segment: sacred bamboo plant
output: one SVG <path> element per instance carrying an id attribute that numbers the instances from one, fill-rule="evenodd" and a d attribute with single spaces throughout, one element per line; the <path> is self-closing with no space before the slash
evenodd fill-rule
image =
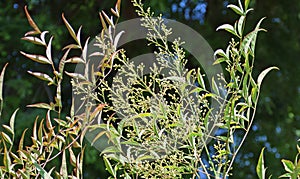
<path id="1" fill-rule="evenodd" d="M 81 26 L 76 33 L 62 14 L 62 19 L 75 43 L 64 47 L 62 57 L 57 58 L 59 62 L 55 65 L 51 51 L 51 44 L 54 37 L 47 38 L 48 31 L 41 31 L 30 16 L 25 6 L 27 18 L 33 30 L 25 34 L 23 39 L 35 44 L 45 47 L 45 56 L 20 52 L 26 57 L 38 63 L 50 65 L 53 74 L 29 71 L 28 73 L 56 87 L 56 94 L 53 102 L 33 104 L 27 106 L 47 109 L 46 118 L 41 120 L 37 118 L 33 127 L 32 144 L 24 148 L 23 143 L 27 130 L 23 132 L 18 149 L 13 148 L 14 138 L 14 123 L 16 112 L 12 115 L 9 126 L 3 126 L 7 132 L 1 132 L 0 138 L 1 152 L 4 159 L 0 169 L 0 177 L 5 178 L 49 178 L 53 177 L 72 178 L 83 178 L 83 162 L 84 152 L 83 139 L 92 133 L 94 137 L 90 142 L 96 147 L 101 144 L 101 156 L 104 160 L 106 168 L 113 178 L 200 178 L 204 175 L 208 178 L 225 178 L 229 176 L 235 158 L 251 128 L 254 117 L 263 78 L 271 70 L 277 68 L 273 67 L 264 70 L 258 77 L 256 81 L 252 74 L 254 66 L 256 37 L 259 31 L 264 31 L 260 26 L 263 19 L 259 21 L 253 31 L 245 33 L 246 16 L 253 9 L 248 8 L 250 0 L 245 0 L 243 5 L 239 0 L 237 5 L 227 5 L 240 17 L 234 25 L 226 24 L 221 26 L 216 30 L 225 30 L 234 35 L 225 50 L 219 49 L 215 51 L 215 65 L 222 63 L 225 67 L 225 72 L 218 74 L 212 79 L 208 79 L 203 69 L 199 68 L 188 70 L 185 67 L 188 61 L 185 50 L 182 45 L 190 42 L 181 40 L 179 35 L 175 40 L 169 41 L 172 30 L 161 16 L 157 17 L 138 0 L 131 0 L 136 9 L 143 27 L 148 30 L 146 38 L 151 46 L 155 48 L 154 55 L 155 60 L 150 69 L 146 74 L 144 64 L 135 65 L 127 55 L 126 49 L 119 49 L 118 43 L 124 32 L 117 31 L 121 1 L 118 0 L 111 16 L 102 11 L 99 15 L 103 29 L 93 45 L 97 50 L 90 54 L 88 38 L 82 46 L 81 33 Z M 72 77 L 71 83 L 75 94 L 69 116 L 61 117 L 63 106 L 61 92 L 63 81 L 64 73 Z M 66 63 L 77 63 L 82 72 L 66 72 L 64 68 Z M 236 143 L 234 139 L 235 133 L 239 130 L 245 131 L 240 143 Z M 51 162 L 61 156 L 61 165 L 59 171 Z M 83 55 L 70 57 L 71 50 L 80 51 Z M 0 84 L 1 90 L 4 75 L 4 69 L 0 77 Z M 97 64 L 92 63 L 92 58 L 99 59 Z M 220 106 L 214 109 L 211 103 L 216 103 Z M 0 92 L 1 108 L 3 99 Z M 213 84 L 206 84 L 209 80 Z M 69 166 L 67 156 L 71 162 Z M 51 168 L 48 172 L 45 168 Z M 113 86 L 111 81 L 113 76 Z"/>

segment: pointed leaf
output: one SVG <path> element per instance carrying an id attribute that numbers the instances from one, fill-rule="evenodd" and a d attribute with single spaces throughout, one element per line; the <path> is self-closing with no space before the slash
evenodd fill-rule
<path id="1" fill-rule="evenodd" d="M 6 63 L 3 68 L 0 76 L 0 99 L 2 103 L 3 101 L 3 84 L 5 71 L 8 64 L 9 63 Z M 2 110 L 1 108 L 0 110 Z"/>
<path id="2" fill-rule="evenodd" d="M 294 170 L 295 166 L 294 166 L 293 162 L 292 162 L 288 160 L 282 159 L 281 161 L 284 166 L 285 170 L 286 171 L 290 173 L 292 173 Z"/>
<path id="3" fill-rule="evenodd" d="M 28 73 L 42 80 L 47 81 L 54 83 L 53 79 L 48 75 L 43 73 L 37 72 L 26 71 L 28 72 Z"/>
<path id="4" fill-rule="evenodd" d="M 52 36 L 49 41 L 48 46 L 47 44 L 46 55 L 48 59 L 51 63 L 52 65 L 53 63 L 51 53 L 51 48 L 53 37 L 54 36 Z"/>
<path id="5" fill-rule="evenodd" d="M 244 2 L 245 6 L 245 10 L 247 10 L 250 2 L 250 0 L 245 0 L 245 4 Z"/>
<path id="6" fill-rule="evenodd" d="M 69 178 L 68 177 L 67 165 L 66 158 L 66 153 L 64 149 L 62 156 L 62 161 L 60 171 L 60 175 L 65 179 Z"/>
<path id="7" fill-rule="evenodd" d="M 242 36 L 243 35 L 242 31 L 243 32 L 245 17 L 246 16 L 241 16 L 238 21 L 237 28 L 238 26 L 238 32 L 239 36 Z"/>
<path id="8" fill-rule="evenodd" d="M 79 57 L 71 57 L 73 58 L 69 58 L 69 59 L 64 62 L 66 63 L 85 63 L 83 59 Z"/>
<path id="9" fill-rule="evenodd" d="M 264 164 L 264 157 L 263 159 L 264 149 L 265 149 L 264 147 L 261 151 L 261 154 L 260 154 L 256 169 L 257 174 L 259 178 L 260 179 L 265 179 L 265 174 L 266 170 Z"/>
<path id="10" fill-rule="evenodd" d="M 116 9 L 118 14 L 120 15 L 121 7 L 121 0 L 118 0 L 115 6 L 115 10 Z M 118 15 L 118 17 L 119 17 L 119 16 Z"/>
<path id="11" fill-rule="evenodd" d="M 107 23 L 114 28 L 115 27 L 113 22 L 111 18 L 108 17 L 104 11 L 102 11 L 102 13 Z"/>
<path id="12" fill-rule="evenodd" d="M 19 151 L 23 150 L 24 139 L 26 132 L 28 129 L 25 129 L 23 132 L 19 142 L 19 149 L 18 147 Z"/>
<path id="13" fill-rule="evenodd" d="M 62 18 L 69 32 L 69 33 L 75 41 L 79 44 L 80 44 L 80 41 L 79 43 L 76 35 L 73 29 L 67 20 L 65 19 L 64 14 L 62 14 Z"/>
<path id="14" fill-rule="evenodd" d="M 70 162 L 72 166 L 76 167 L 76 157 L 71 147 L 69 148 L 70 158 Z"/>
<path id="15" fill-rule="evenodd" d="M 87 61 L 87 57 L 88 59 L 87 53 L 88 55 L 87 51 L 88 53 L 88 48 L 89 38 L 88 38 L 85 43 L 85 45 L 82 51 L 82 57 L 84 58 L 82 58 L 85 64 Z"/>
<path id="16" fill-rule="evenodd" d="M 101 22 L 103 30 L 106 30 L 107 28 L 106 22 L 105 21 L 101 13 L 99 13 L 99 15 Z"/>
<path id="17" fill-rule="evenodd" d="M 19 109 L 16 109 L 12 115 L 10 119 L 10 127 L 12 130 L 13 132 L 14 130 L 14 126 L 16 114 L 17 113 Z"/>
<path id="18" fill-rule="evenodd" d="M 45 171 L 45 169 L 40 166 L 36 161 L 33 161 L 34 166 L 35 166 L 43 179 L 53 179 L 47 171 Z"/>
<path id="19" fill-rule="evenodd" d="M 277 67 L 270 67 L 261 72 L 259 76 L 258 75 L 257 84 L 258 88 L 260 88 L 262 82 L 265 76 L 272 70 L 279 70 L 279 68 Z"/>
<path id="20" fill-rule="evenodd" d="M 65 72 L 67 75 L 73 78 L 79 79 L 86 80 L 85 77 L 81 74 L 77 73 L 73 73 Z"/>
<path id="21" fill-rule="evenodd" d="M 32 107 L 46 109 L 53 110 L 54 109 L 53 106 L 50 105 L 46 103 L 37 103 L 35 104 L 27 105 L 27 107 Z"/>
<path id="22" fill-rule="evenodd" d="M 224 24 L 220 26 L 215 30 L 219 31 L 217 30 L 225 30 L 231 33 L 236 36 L 237 36 L 237 35 L 233 26 L 229 24 Z"/>
<path id="23" fill-rule="evenodd" d="M 107 158 L 107 157 L 104 156 L 103 158 L 106 168 L 107 171 L 116 178 L 116 173 L 113 168 L 110 162 Z"/>
<path id="24" fill-rule="evenodd" d="M 71 49 L 68 49 L 64 54 L 62 58 L 60 59 L 59 66 L 59 73 L 62 74 L 64 69 L 66 59 Z"/>
<path id="25" fill-rule="evenodd" d="M 37 62 L 44 64 L 51 64 L 51 60 L 50 62 L 45 56 L 40 55 L 28 54 L 21 51 L 20 53 L 30 59 Z"/>
<path id="26" fill-rule="evenodd" d="M 46 44 L 40 39 L 36 37 L 29 36 L 25 37 L 24 37 L 20 39 L 24 40 L 34 43 L 34 44 L 46 46 Z"/>
<path id="27" fill-rule="evenodd" d="M 31 17 L 27 9 L 27 6 L 24 7 L 24 8 L 26 16 L 27 16 L 27 19 L 30 25 L 35 31 L 33 31 L 30 33 L 26 33 L 25 36 L 29 35 L 30 34 L 40 34 L 41 32 Z"/>
<path id="28" fill-rule="evenodd" d="M 123 33 L 124 35 L 125 31 L 122 31 L 118 33 L 115 37 L 113 45 L 114 45 L 115 49 L 117 49 L 117 47 L 119 40 Z"/>
<path id="29" fill-rule="evenodd" d="M 81 36 L 81 32 L 82 26 L 80 26 L 78 30 L 77 34 L 76 38 L 77 36 L 77 42 L 80 47 L 81 47 L 81 41 L 80 43 Z"/>
<path id="30" fill-rule="evenodd" d="M 227 6 L 227 8 L 230 8 L 239 15 L 243 15 L 244 14 L 243 9 L 242 9 L 235 5 L 230 4 L 230 5 Z"/>

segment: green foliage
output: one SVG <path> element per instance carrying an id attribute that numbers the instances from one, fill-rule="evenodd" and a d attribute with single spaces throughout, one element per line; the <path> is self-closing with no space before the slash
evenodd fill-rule
<path id="1" fill-rule="evenodd" d="M 49 178 L 53 177 L 62 178 L 83 178 L 83 160 L 85 148 L 82 143 L 86 133 L 98 129 L 102 130 L 92 143 L 106 135 L 112 145 L 104 149 L 101 154 L 106 168 L 113 178 L 123 177 L 128 178 L 182 178 L 187 176 L 193 178 L 200 177 L 200 172 L 210 178 L 224 178 L 230 175 L 234 161 L 251 128 L 256 110 L 262 81 L 267 73 L 276 67 L 267 68 L 255 80 L 252 74 L 254 66 L 255 52 L 255 46 L 258 32 L 265 31 L 260 26 L 263 19 L 259 21 L 254 29 L 246 34 L 244 32 L 246 17 L 251 9 L 248 9 L 249 1 L 245 1 L 244 6 L 239 0 L 239 5 L 229 5 L 227 6 L 240 16 L 234 25 L 226 24 L 221 26 L 216 30 L 225 30 L 233 35 L 226 50 L 219 49 L 215 51 L 216 65 L 221 63 L 225 65 L 226 74 L 219 74 L 218 78 L 211 79 L 213 83 L 211 89 L 206 85 L 203 79 L 204 74 L 199 69 L 183 70 L 187 62 L 184 49 L 180 46 L 186 42 L 182 42 L 179 37 L 169 45 L 167 40 L 172 30 L 165 25 L 162 17 L 154 18 L 153 14 L 150 9 L 145 10 L 141 1 L 133 0 L 133 4 L 137 9 L 137 13 L 142 18 L 143 26 L 152 32 L 147 35 L 147 39 L 151 45 L 156 46 L 155 57 L 162 68 L 153 68 L 148 78 L 140 77 L 144 69 L 143 64 L 134 69 L 134 64 L 127 58 L 125 49 L 116 49 L 118 41 L 122 33 L 114 34 L 120 14 L 120 0 L 117 1 L 115 8 L 110 10 L 117 19 L 110 17 L 104 12 L 99 13 L 103 29 L 100 36 L 96 39 L 100 51 L 93 56 L 101 54 L 103 58 L 99 66 L 100 70 L 89 66 L 88 46 L 89 38 L 81 45 L 81 26 L 76 33 L 63 14 L 62 19 L 70 35 L 75 42 L 62 48 L 63 54 L 56 66 L 52 56 L 52 44 L 53 36 L 47 37 L 48 32 L 40 30 L 31 17 L 25 6 L 25 12 L 29 23 L 33 30 L 25 34 L 23 39 L 44 48 L 45 55 L 20 52 L 26 57 L 40 64 L 49 65 L 52 70 L 50 74 L 28 71 L 33 76 L 55 87 L 55 95 L 53 102 L 32 104 L 27 106 L 48 110 L 45 119 L 40 120 L 37 116 L 32 129 L 31 144 L 24 147 L 24 140 L 27 129 L 23 133 L 17 148 L 14 147 L 14 126 L 17 110 L 12 114 L 9 125 L 2 125 L 6 132 L 1 132 L 0 139 L 2 160 L 0 172 L 2 178 L 30 178 L 34 177 Z M 84 113 L 79 115 L 75 113 L 73 102 L 69 116 L 63 117 L 62 88 L 65 73 L 72 78 L 72 84 L 76 93 L 84 95 L 82 101 Z M 106 79 L 112 70 L 117 70 L 129 80 L 125 83 L 121 77 L 113 79 L 118 83 L 113 90 Z M 283 159 L 284 168 L 290 173 L 283 175 L 295 177 L 299 169 L 296 156 L 295 164 Z M 86 69 L 84 74 L 68 72 L 64 70 L 67 63 L 82 63 Z M 258 164 L 257 171 L 260 178 L 264 178 L 265 171 L 262 151 Z M 130 98 L 132 103 L 128 106 L 122 106 L 122 93 L 132 91 Z M 131 109 L 128 116 L 101 115 L 127 109 Z M 232 140 L 239 129 L 245 132 L 240 144 Z M 1 111 L 3 102 L 2 89 L 5 66 L 0 77 L 0 88 Z M 164 68 L 170 70 L 171 76 L 166 78 L 158 77 Z M 192 112 L 188 119 L 183 115 L 187 104 L 191 106 Z M 221 128 L 225 133 L 214 136 L 210 129 Z M 71 50 L 78 50 L 83 53 L 82 57 L 69 55 Z M 220 109 L 211 109 L 211 101 L 215 101 L 221 104 Z M 187 87 L 196 81 L 199 85 L 188 92 Z M 52 161 L 61 159 L 60 169 L 53 165 Z M 158 86 L 160 93 L 155 93 L 150 84 L 154 84 Z M 196 92 L 204 95 L 197 95 L 197 101 L 188 97 Z M 170 104 L 163 98 L 166 94 L 173 100 Z M 166 145 L 164 141 L 168 139 L 170 133 L 172 141 Z M 171 59 L 174 63 L 166 63 L 165 57 Z M 88 103 L 91 99 L 96 100 L 98 104 Z M 154 101 L 143 94 L 150 93 Z M 134 89 L 128 88 L 128 84 L 132 86 L 141 86 Z M 205 156 L 209 162 L 207 166 L 203 161 Z M 94 122 L 102 118 L 105 123 Z M 119 121 L 117 128 L 112 124 Z M 126 146 L 128 150 L 124 151 L 121 146 Z M 163 150 L 164 156 L 158 157 Z M 167 91 L 176 91 L 172 95 Z M 225 96 L 220 90 L 226 91 Z M 114 106 L 110 105 L 109 101 L 113 102 Z M 105 96 L 109 91 L 111 95 Z M 199 108 L 200 103 L 204 108 Z"/>
<path id="2" fill-rule="evenodd" d="M 285 170 L 287 173 L 284 174 L 279 177 L 280 178 L 281 178 L 300 179 L 300 161 L 298 157 L 299 157 L 300 153 L 300 147 L 297 145 L 298 154 L 296 155 L 294 163 L 293 162 L 289 160 L 283 159 L 281 161 Z M 260 179 L 265 179 L 266 177 L 266 171 L 267 169 L 265 167 L 263 155 L 264 151 L 264 148 L 263 148 L 260 155 L 257 166 L 256 171 L 259 178 Z M 271 178 L 271 176 L 268 177 Z"/>

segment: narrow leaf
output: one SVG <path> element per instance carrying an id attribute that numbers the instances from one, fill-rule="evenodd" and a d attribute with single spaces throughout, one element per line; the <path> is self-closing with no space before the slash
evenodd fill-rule
<path id="1" fill-rule="evenodd" d="M 53 79 L 48 75 L 43 73 L 37 72 L 26 71 L 28 72 L 28 73 L 42 80 L 47 81 L 54 83 Z"/>
<path id="2" fill-rule="evenodd" d="M 81 74 L 77 73 L 73 73 L 65 72 L 67 75 L 73 78 L 85 80 L 85 77 Z"/>
<path id="3" fill-rule="evenodd" d="M 51 63 L 52 65 L 53 63 L 51 53 L 51 49 L 53 37 L 53 35 L 50 39 L 46 49 L 46 55 L 48 59 Z"/>
<path id="4" fill-rule="evenodd" d="M 118 14 L 120 15 L 121 7 L 121 0 L 118 0 L 116 4 L 115 9 L 116 9 Z"/>
<path id="5" fill-rule="evenodd" d="M 243 32 L 245 17 L 246 16 L 241 16 L 238 21 L 237 28 L 238 28 L 238 32 L 239 36 L 242 36 L 243 35 L 242 31 Z"/>
<path id="6" fill-rule="evenodd" d="M 68 49 L 64 54 L 62 58 L 60 59 L 59 66 L 59 73 L 62 74 L 64 69 L 65 63 L 66 60 L 69 53 L 71 49 Z"/>
<path id="7" fill-rule="evenodd" d="M 231 33 L 236 36 L 237 36 L 237 35 L 233 26 L 229 24 L 224 24 L 220 26 L 215 30 L 219 31 L 217 30 L 225 30 Z"/>
<path id="8" fill-rule="evenodd" d="M 12 130 L 13 132 L 14 130 L 14 126 L 16 114 L 17 113 L 19 109 L 16 109 L 12 115 L 10 119 L 10 127 Z"/>
<path id="9" fill-rule="evenodd" d="M 116 177 L 116 174 L 110 162 L 107 158 L 107 157 L 104 156 L 103 158 L 106 168 L 106 169 L 109 173 L 115 177 Z"/>
<path id="10" fill-rule="evenodd" d="M 265 179 L 265 172 L 266 170 L 264 164 L 264 157 L 263 159 L 264 149 L 266 148 L 263 148 L 259 157 L 259 158 L 256 169 L 257 174 L 259 178 L 260 179 Z"/>
<path id="11" fill-rule="evenodd" d="M 103 30 L 106 30 L 107 28 L 106 22 L 105 21 L 101 13 L 99 13 L 99 15 L 101 22 Z"/>
<path id="12" fill-rule="evenodd" d="M 64 14 L 62 14 L 62 18 L 70 34 L 75 41 L 79 44 L 78 41 L 77 37 L 73 29 L 69 23 L 64 16 Z"/>
<path id="13" fill-rule="evenodd" d="M 34 44 L 46 46 L 46 44 L 40 39 L 36 37 L 29 36 L 25 37 L 24 37 L 20 39 L 24 40 L 34 43 Z"/>
<path id="14" fill-rule="evenodd" d="M 114 28 L 115 27 L 113 22 L 111 18 L 108 17 L 104 11 L 102 11 L 102 13 L 107 23 Z"/>
<path id="15" fill-rule="evenodd" d="M 259 89 L 260 87 L 262 82 L 265 76 L 272 70 L 279 70 L 279 68 L 277 67 L 270 67 L 261 72 L 259 76 L 258 75 L 257 83 Z"/>
<path id="16" fill-rule="evenodd" d="M 239 15 L 243 15 L 244 14 L 243 9 L 242 9 L 235 5 L 230 4 L 230 5 L 227 6 L 227 8 L 230 8 Z"/>
<path id="17" fill-rule="evenodd" d="M 45 169 L 40 166 L 35 160 L 33 163 L 34 165 L 37 169 L 43 179 L 53 179 L 47 171 L 45 171 Z"/>
<path id="18" fill-rule="evenodd" d="M 60 175 L 65 179 L 69 178 L 68 177 L 67 165 L 66 158 L 66 153 L 64 149 L 62 156 L 62 162 L 60 170 Z"/>
<path id="19" fill-rule="evenodd" d="M 114 45 L 115 49 L 117 49 L 117 47 L 119 40 L 123 33 L 124 35 L 125 31 L 122 31 L 118 33 L 115 37 L 113 45 Z"/>
<path id="20" fill-rule="evenodd" d="M 27 105 L 27 107 L 32 107 L 46 109 L 53 110 L 54 109 L 53 106 L 50 105 L 46 103 L 39 103 L 35 104 Z"/>
<path id="21" fill-rule="evenodd" d="M 250 0 L 245 0 L 245 4 L 244 2 L 245 6 L 245 10 L 247 10 L 250 2 Z"/>
<path id="22" fill-rule="evenodd" d="M 19 149 L 18 147 L 19 151 L 23 150 L 24 139 L 26 132 L 28 129 L 25 129 L 23 132 L 19 142 Z"/>
<path id="23" fill-rule="evenodd" d="M 69 148 L 70 158 L 70 162 L 72 166 L 76 167 L 76 157 L 71 147 Z"/>
<path id="24" fill-rule="evenodd" d="M 51 64 L 51 60 L 50 62 L 45 56 L 40 55 L 28 54 L 21 51 L 20 53 L 30 59 L 37 62 L 44 64 Z"/>
<path id="25" fill-rule="evenodd" d="M 84 63 L 84 60 L 82 58 L 78 57 L 73 57 L 71 58 L 70 58 L 64 62 L 67 63 L 77 63 L 75 64 L 80 63 Z"/>
<path id="26" fill-rule="evenodd" d="M 41 32 L 31 17 L 27 9 L 27 6 L 24 7 L 24 8 L 26 16 L 27 16 L 27 19 L 30 25 L 35 31 L 33 31 L 30 33 L 26 33 L 25 36 L 29 35 L 30 34 L 40 34 Z"/>
<path id="27" fill-rule="evenodd" d="M 5 71 L 8 64 L 9 63 L 6 63 L 2 70 L 0 77 L 0 97 L 1 103 L 3 100 L 3 84 Z"/>

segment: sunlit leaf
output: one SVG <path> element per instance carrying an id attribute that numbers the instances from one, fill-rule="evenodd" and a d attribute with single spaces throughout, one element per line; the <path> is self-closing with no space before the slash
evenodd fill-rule
<path id="1" fill-rule="evenodd" d="M 115 37 L 113 45 L 114 45 L 115 49 L 117 49 L 117 47 L 120 37 L 121 39 L 122 34 L 126 33 L 124 32 L 126 31 L 122 31 L 118 33 Z"/>
<path id="2" fill-rule="evenodd" d="M 13 144 L 13 142 L 11 138 L 5 133 L 3 132 L 1 132 L 1 135 L 3 139 L 11 145 Z"/>
<path id="3" fill-rule="evenodd" d="M 10 123 L 10 127 L 12 130 L 13 132 L 14 130 L 14 126 L 16 115 L 19 109 L 16 109 L 12 115 L 11 114 Z"/>
<path id="4" fill-rule="evenodd" d="M 282 159 L 281 161 L 285 169 L 285 171 L 288 171 L 286 172 L 292 173 L 295 167 L 293 163 L 294 162 L 292 162 L 288 160 Z"/>
<path id="5" fill-rule="evenodd" d="M 81 74 L 77 73 L 73 73 L 65 72 L 67 75 L 73 78 L 85 80 L 87 79 Z"/>
<path id="6" fill-rule="evenodd" d="M 51 60 L 50 62 L 45 56 L 32 54 L 28 54 L 21 51 L 20 53 L 26 57 L 34 61 L 44 64 L 51 64 Z"/>
<path id="7" fill-rule="evenodd" d="M 46 46 L 46 44 L 40 39 L 36 37 L 29 36 L 25 37 L 24 37 L 20 39 L 24 40 L 34 43 L 34 44 Z"/>
<path id="8" fill-rule="evenodd" d="M 250 0 L 245 0 L 245 4 L 244 2 L 245 6 L 245 10 L 247 10 L 250 2 Z"/>
<path id="9" fill-rule="evenodd" d="M 50 83 L 54 83 L 53 79 L 48 75 L 43 73 L 37 72 L 26 71 L 28 72 L 28 73 L 42 80 L 52 82 Z"/>
<path id="10" fill-rule="evenodd" d="M 264 151 L 264 147 L 261 151 L 261 154 L 260 154 L 256 169 L 256 172 L 259 178 L 260 179 L 265 179 L 266 169 L 264 165 L 264 156 L 263 158 Z"/>
<path id="11" fill-rule="evenodd" d="M 103 10 L 102 13 L 107 23 L 114 28 L 114 24 L 111 17 L 110 19 Z"/>
<path id="12" fill-rule="evenodd" d="M 85 64 L 87 62 L 88 54 L 87 56 L 88 52 L 87 54 L 88 50 L 88 48 L 89 38 L 88 38 L 85 43 L 85 45 L 82 51 L 82 57 L 84 58 L 82 58 Z"/>
<path id="13" fill-rule="evenodd" d="M 259 89 L 260 87 L 262 82 L 266 75 L 272 70 L 279 70 L 279 68 L 277 67 L 270 67 L 262 71 L 259 75 L 257 81 L 257 85 Z"/>
<path id="14" fill-rule="evenodd" d="M 4 144 L 3 147 L 4 145 L 4 150 L 3 163 L 5 168 L 8 173 L 10 172 L 11 160 L 9 154 L 9 150 L 8 152 L 5 142 Z"/>
<path id="15" fill-rule="evenodd" d="M 80 57 L 73 57 L 68 59 L 64 62 L 67 63 L 85 63 L 83 59 Z"/>
<path id="16" fill-rule="evenodd" d="M 233 26 L 229 24 L 224 24 L 220 26 L 215 30 L 219 31 L 220 30 L 225 30 L 231 33 L 236 36 L 237 36 L 237 34 Z"/>
<path id="17" fill-rule="evenodd" d="M 244 35 L 242 34 L 244 26 L 245 18 L 245 16 L 241 16 L 238 21 L 237 28 L 238 28 L 238 32 L 239 36 L 240 36 Z"/>
<path id="18" fill-rule="evenodd" d="M 62 14 L 62 18 L 69 32 L 69 33 L 75 41 L 79 44 L 81 43 L 79 42 L 75 33 L 73 29 L 69 23 L 64 16 L 64 14 Z"/>
<path id="19" fill-rule="evenodd" d="M 244 15 L 244 13 L 243 9 L 242 9 L 239 7 L 235 5 L 231 4 L 226 7 L 229 8 L 230 8 L 239 15 Z"/>
<path id="20" fill-rule="evenodd" d="M 35 166 L 43 179 L 53 179 L 47 171 L 43 168 L 35 161 L 33 161 L 34 166 Z"/>
<path id="21" fill-rule="evenodd" d="M 118 14 L 120 15 L 121 7 L 121 0 L 118 0 L 115 6 L 115 10 L 116 9 Z"/>
<path id="22" fill-rule="evenodd" d="M 52 59 L 51 53 L 51 49 L 53 37 L 53 35 L 50 39 L 46 49 L 46 54 L 47 58 L 51 63 L 52 64 L 53 64 Z"/>
<path id="23" fill-rule="evenodd" d="M 3 104 L 3 88 L 4 76 L 6 68 L 8 64 L 9 63 L 6 63 L 1 72 L 0 79 L 0 116 L 1 116 Z"/>
<path id="24" fill-rule="evenodd" d="M 30 25 L 35 31 L 32 31 L 25 34 L 25 36 L 30 35 L 36 34 L 40 34 L 41 32 L 31 17 L 27 9 L 27 6 L 24 7 L 24 8 L 26 16 L 27 16 L 27 19 Z"/>
<path id="25" fill-rule="evenodd" d="M 19 151 L 23 150 L 24 136 L 25 138 L 26 131 L 29 129 L 25 129 L 23 132 L 21 137 L 19 141 L 19 148 L 18 146 Z"/>
<path id="26" fill-rule="evenodd" d="M 66 159 L 66 154 L 65 150 L 63 150 L 62 157 L 61 166 L 60 171 L 60 175 L 64 178 L 68 178 L 67 164 Z"/>
<path id="27" fill-rule="evenodd" d="M 106 168 L 106 169 L 109 173 L 115 177 L 116 177 L 116 170 L 115 172 L 109 160 L 104 156 L 103 158 Z"/>
<path id="28" fill-rule="evenodd" d="M 27 107 L 31 107 L 40 108 L 52 110 L 54 109 L 54 107 L 46 103 L 37 103 L 35 104 L 27 105 Z"/>
<path id="29" fill-rule="evenodd" d="M 105 21 L 101 13 L 99 13 L 99 15 L 103 29 L 104 30 L 108 29 L 107 28 L 106 22 Z"/>
<path id="30" fill-rule="evenodd" d="M 70 158 L 70 162 L 72 166 L 76 167 L 76 157 L 71 147 L 67 150 L 69 150 Z"/>

